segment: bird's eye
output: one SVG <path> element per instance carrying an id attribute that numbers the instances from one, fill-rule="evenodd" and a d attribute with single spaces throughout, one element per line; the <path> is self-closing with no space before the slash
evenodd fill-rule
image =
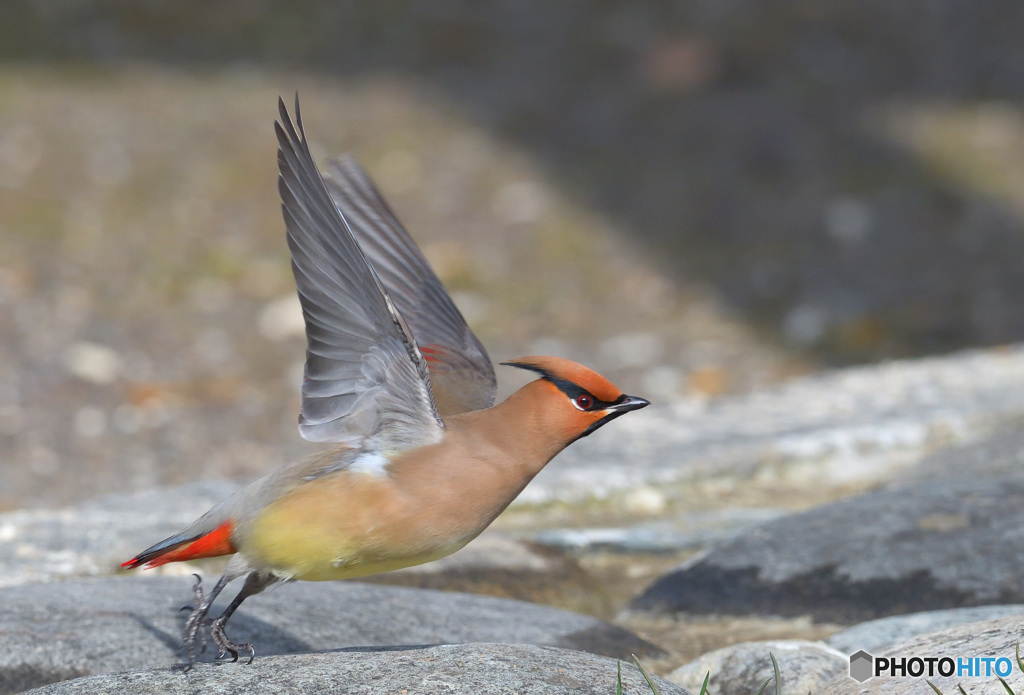
<path id="1" fill-rule="evenodd" d="M 586 394 L 582 394 L 571 401 L 577 409 L 585 411 L 591 408 L 593 404 L 593 400 L 592 397 Z"/>

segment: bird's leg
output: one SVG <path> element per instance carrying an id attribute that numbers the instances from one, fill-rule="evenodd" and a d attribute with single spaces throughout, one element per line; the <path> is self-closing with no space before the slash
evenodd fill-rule
<path id="1" fill-rule="evenodd" d="M 207 615 L 215 599 L 233 577 L 226 574 L 220 578 L 210 593 L 204 597 L 201 577 L 196 574 L 196 581 L 193 587 L 194 605 L 183 607 L 191 609 L 191 613 L 184 627 L 183 634 L 182 648 L 186 650 L 188 662 L 186 671 L 191 669 L 195 664 L 197 652 L 196 646 L 198 642 L 201 647 L 201 651 L 205 651 L 206 643 L 206 637 L 201 628 L 212 624 Z"/>
<path id="2" fill-rule="evenodd" d="M 251 643 L 235 643 L 230 640 L 225 633 L 225 626 L 230 617 L 246 598 L 260 592 L 276 580 L 261 575 L 257 572 L 251 572 L 247 577 L 241 590 L 219 617 L 209 623 L 211 627 L 210 633 L 213 640 L 219 647 L 218 658 L 222 658 L 230 652 L 233 662 L 238 660 L 239 652 L 246 651 L 249 655 L 248 663 L 252 663 L 256 651 Z"/>

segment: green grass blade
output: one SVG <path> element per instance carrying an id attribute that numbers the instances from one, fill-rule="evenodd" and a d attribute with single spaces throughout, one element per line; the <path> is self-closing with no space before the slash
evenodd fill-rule
<path id="1" fill-rule="evenodd" d="M 764 692 L 768 685 L 772 680 L 770 676 L 762 685 L 759 689 L 757 693 L 757 695 L 763 695 Z"/>
<path id="2" fill-rule="evenodd" d="M 934 692 L 938 695 L 943 695 L 943 694 L 939 688 L 930 681 L 926 680 L 926 682 Z"/>
<path id="3" fill-rule="evenodd" d="M 635 655 L 631 655 L 635 664 L 640 671 L 654 695 L 660 695 L 660 691 L 654 682 L 651 675 Z"/>
<path id="4" fill-rule="evenodd" d="M 968 695 L 961 685 L 958 684 L 957 687 L 961 694 L 962 695 Z"/>
<path id="5" fill-rule="evenodd" d="M 623 691 L 622 679 L 621 668 L 621 658 L 617 662 L 617 682 L 616 695 L 622 695 Z"/>
<path id="6" fill-rule="evenodd" d="M 707 690 L 709 682 L 710 675 L 710 671 L 708 671 L 703 682 L 699 695 L 707 695 Z"/>
<path id="7" fill-rule="evenodd" d="M 1016 695 L 1014 692 L 1003 678 L 996 676 L 1005 689 L 1009 695 Z"/>
<path id="8" fill-rule="evenodd" d="M 1019 669 L 1024 673 L 1024 662 L 1022 662 L 1020 652 L 1020 644 L 1019 641 L 1016 645 L 1016 661 Z"/>
<path id="9" fill-rule="evenodd" d="M 776 658 L 773 653 L 769 652 L 770 656 L 773 666 L 775 682 L 775 695 L 781 695 L 781 678 L 779 666 Z"/>

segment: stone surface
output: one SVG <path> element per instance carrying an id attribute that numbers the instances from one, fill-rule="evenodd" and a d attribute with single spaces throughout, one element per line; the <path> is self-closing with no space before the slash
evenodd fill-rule
<path id="1" fill-rule="evenodd" d="M 362 579 L 371 583 L 465 592 L 556 605 L 587 613 L 610 615 L 614 610 L 607 588 L 572 558 L 557 551 L 491 528 L 456 553 L 436 561 Z"/>
<path id="2" fill-rule="evenodd" d="M 180 530 L 237 488 L 235 483 L 206 481 L 171 488 L 100 497 L 73 508 L 61 510 L 22 510 L 0 514 L 0 587 L 79 576 L 109 575 L 117 571 L 120 564 L 156 542 Z"/>
<path id="3" fill-rule="evenodd" d="M 1016 646 L 1021 640 L 1021 620 L 1017 615 L 989 621 L 969 623 L 919 637 L 881 650 L 872 656 L 909 657 L 950 657 L 956 662 L 958 658 L 991 657 L 1008 659 L 1012 667 L 1005 680 L 1014 693 L 1024 691 L 1024 672 L 1016 666 L 1015 655 Z M 873 677 L 863 683 L 854 680 L 846 673 L 839 673 L 820 691 L 821 695 L 904 695 L 934 693 L 921 678 L 895 677 Z M 943 694 L 959 693 L 958 684 L 970 693 L 1002 694 L 1006 692 L 995 676 L 960 676 L 944 677 L 937 674 L 926 678 Z"/>
<path id="4" fill-rule="evenodd" d="M 989 478 L 1013 475 L 1024 469 L 1024 429 L 1017 423 L 1013 429 L 997 433 L 966 444 L 946 448 L 926 457 L 917 464 L 898 473 L 891 484 L 895 486 L 929 481 L 941 478 L 952 480 L 965 477 L 976 479 L 982 477 Z"/>
<path id="5" fill-rule="evenodd" d="M 837 633 L 824 640 L 826 644 L 847 655 L 863 650 L 877 654 L 886 647 L 924 635 L 945 630 L 954 626 L 995 619 L 1007 616 L 1024 614 L 1024 605 L 996 605 L 923 612 L 888 617 L 862 623 Z"/>
<path id="6" fill-rule="evenodd" d="M 634 653 L 643 658 L 658 658 L 664 652 L 627 631 L 595 619 L 557 609 L 514 601 L 446 592 L 369 585 L 352 582 L 298 583 L 283 585 L 246 601 L 230 622 L 229 633 L 236 641 L 253 641 L 258 656 L 302 653 L 327 649 L 387 647 L 466 642 L 498 642 L 544 644 L 624 658 Z M 191 580 L 183 577 L 125 577 L 77 580 L 4 588 L 0 594 L 0 694 L 85 675 L 172 665 L 182 660 L 178 647 L 184 615 L 177 610 L 191 601 Z M 217 606 L 223 606 L 239 587 L 231 585 Z"/>
<path id="7" fill-rule="evenodd" d="M 571 552 L 586 552 L 605 551 L 628 554 L 635 553 L 673 553 L 698 549 L 713 543 L 732 538 L 760 524 L 777 518 L 785 513 L 780 510 L 766 509 L 727 509 L 681 515 L 629 526 L 605 528 L 563 528 L 551 529 L 537 533 L 533 540 L 543 545 Z"/>
<path id="8" fill-rule="evenodd" d="M 821 643 L 799 640 L 779 641 L 746 642 L 710 652 L 672 672 L 667 679 L 695 692 L 699 692 L 706 675 L 710 672 L 708 691 L 720 695 L 753 695 L 769 679 L 775 679 L 771 655 L 775 656 L 779 666 L 781 681 L 781 692 L 785 695 L 802 695 L 819 692 L 823 684 L 848 667 L 847 656 Z M 773 682 L 765 691 L 775 693 Z"/>
<path id="9" fill-rule="evenodd" d="M 109 693 L 214 693 L 225 695 L 257 693 L 375 693 L 403 693 L 429 695 L 435 693 L 476 695 L 487 693 L 515 695 L 531 693 L 607 695 L 616 691 L 618 663 L 612 659 L 557 648 L 504 644 L 465 644 L 423 647 L 414 645 L 389 648 L 357 648 L 325 653 L 264 657 L 251 664 L 201 664 L 187 674 L 179 667 L 163 667 L 150 670 L 85 677 L 32 690 L 35 694 L 105 695 Z M 652 692 L 639 671 L 631 664 L 622 663 L 623 691 L 630 694 Z M 656 682 L 663 695 L 687 695 L 684 689 L 658 678 Z"/>
<path id="10" fill-rule="evenodd" d="M 663 577 L 630 604 L 634 610 L 704 614 L 764 614 L 788 616 L 809 615 L 818 620 L 849 623 L 901 613 L 964 606 L 1024 602 L 1024 540 L 1019 531 L 1024 524 L 1024 476 L 962 482 L 954 487 L 942 481 L 861 495 L 768 523 L 740 538 L 720 544 Z"/>

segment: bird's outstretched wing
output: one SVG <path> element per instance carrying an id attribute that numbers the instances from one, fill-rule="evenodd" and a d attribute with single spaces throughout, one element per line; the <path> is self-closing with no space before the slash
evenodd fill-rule
<path id="1" fill-rule="evenodd" d="M 306 324 L 307 350 L 301 403 L 300 432 L 309 441 L 345 442 L 353 445 L 369 441 L 373 448 L 383 451 L 400 450 L 439 441 L 443 428 L 430 389 L 428 367 L 406 322 L 365 257 L 349 227 L 329 195 L 309 151 L 296 96 L 294 126 L 282 99 L 278 101 L 281 121 L 274 124 L 278 140 L 279 186 L 293 270 Z"/>
<path id="2" fill-rule="evenodd" d="M 438 410 L 443 417 L 467 411 L 489 408 L 494 403 L 496 387 L 494 369 L 485 349 L 471 329 L 416 244 L 402 226 L 369 177 L 353 157 L 347 155 L 329 163 L 325 180 L 328 191 L 402 316 L 406 319 L 430 369 L 431 385 Z"/>

